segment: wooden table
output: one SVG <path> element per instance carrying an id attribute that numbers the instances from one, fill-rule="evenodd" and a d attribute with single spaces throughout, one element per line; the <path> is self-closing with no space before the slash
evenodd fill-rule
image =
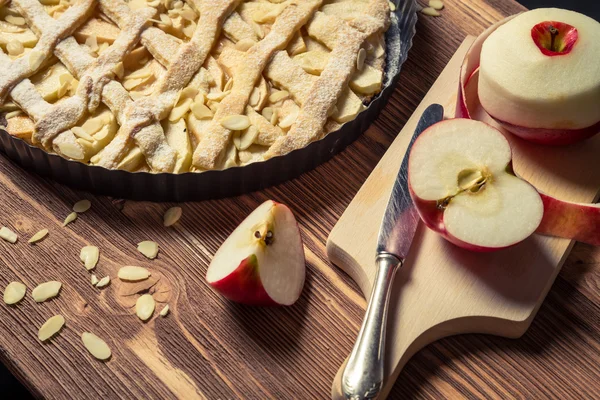
<path id="1" fill-rule="evenodd" d="M 392 100 L 368 132 L 337 158 L 296 180 L 265 191 L 225 200 L 183 204 L 183 219 L 170 230 L 162 226 L 162 214 L 170 205 L 122 201 L 78 192 L 30 174 L 0 155 L 0 223 L 20 232 L 20 242 L 14 246 L 0 240 L 0 287 L 15 279 L 25 282 L 30 290 L 40 282 L 55 279 L 65 283 L 58 299 L 36 305 L 29 296 L 16 307 L 0 306 L 0 359 L 35 395 L 51 398 L 161 398 L 328 399 L 333 376 L 351 349 L 366 305 L 355 284 L 326 260 L 324 245 L 330 230 L 467 33 L 476 35 L 491 23 L 523 8 L 511 0 L 468 1 L 448 0 L 441 18 L 420 17 L 415 42 Z M 528 333 L 518 341 L 478 335 L 447 338 L 422 350 L 408 363 L 389 398 L 515 398 L 560 398 L 600 396 L 600 333 L 600 249 L 577 244 Z M 291 308 L 251 308 L 229 303 L 211 291 L 204 279 L 208 263 L 222 241 L 252 209 L 269 197 L 290 205 L 299 220 L 306 249 L 308 273 L 303 297 Z M 132 310 L 135 299 L 116 278 L 104 291 L 93 288 L 78 258 L 81 246 L 95 244 L 102 250 L 97 274 L 114 276 L 121 265 L 142 265 L 152 269 L 155 297 L 170 304 L 172 314 L 142 324 Z M 91 358 L 81 343 L 80 334 L 87 329 L 106 339 L 114 354 L 106 364 Z M 47 318 L 61 312 L 67 320 L 66 328 L 47 345 L 37 341 L 37 329 Z M 60 225 L 74 203 L 82 198 L 91 198 L 94 207 L 65 229 Z M 162 250 L 157 261 L 146 260 L 134 249 L 141 240 L 156 240 Z M 42 228 L 49 228 L 51 236 L 34 247 L 25 243 L 28 237 Z"/>

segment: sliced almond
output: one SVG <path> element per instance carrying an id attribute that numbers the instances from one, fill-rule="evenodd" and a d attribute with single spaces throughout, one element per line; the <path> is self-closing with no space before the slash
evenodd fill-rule
<path id="1" fill-rule="evenodd" d="M 63 223 L 63 227 L 76 220 L 78 215 L 77 214 L 76 212 L 72 212 L 66 217 Z"/>
<path id="2" fill-rule="evenodd" d="M 98 288 L 102 288 L 106 286 L 110 283 L 110 277 L 108 276 L 106 276 L 99 280 L 95 286 Z"/>
<path id="3" fill-rule="evenodd" d="M 91 282 L 92 286 L 96 286 L 97 285 L 99 281 L 96 275 L 94 274 L 92 274 L 91 277 Z"/>
<path id="4" fill-rule="evenodd" d="M 84 155 L 81 148 L 75 144 L 68 142 L 61 142 L 58 146 L 60 153 L 66 157 L 76 160 L 82 160 L 84 157 Z"/>
<path id="5" fill-rule="evenodd" d="M 271 107 L 264 107 L 262 111 L 262 116 L 269 121 L 270 121 L 274 112 L 274 109 Z"/>
<path id="6" fill-rule="evenodd" d="M 84 264 L 85 268 L 89 271 L 95 268 L 99 259 L 99 251 L 98 247 L 94 246 L 86 246 L 81 249 L 80 255 L 80 259 Z"/>
<path id="7" fill-rule="evenodd" d="M 165 317 L 169 312 L 169 306 L 168 304 L 163 307 L 163 309 L 159 312 L 160 316 Z"/>
<path id="8" fill-rule="evenodd" d="M 157 243 L 152 241 L 143 241 L 139 243 L 138 244 L 137 250 L 145 256 L 150 259 L 154 259 L 157 255 L 159 250 L 159 247 Z"/>
<path id="9" fill-rule="evenodd" d="M 163 225 L 166 227 L 172 226 L 174 224 L 179 220 L 182 214 L 182 209 L 179 207 L 172 207 L 165 212 L 163 219 Z"/>
<path id="10" fill-rule="evenodd" d="M 92 51 L 96 52 L 100 49 L 99 48 L 97 40 L 97 35 L 94 33 L 91 34 L 91 35 L 86 38 L 85 43 Z"/>
<path id="11" fill-rule="evenodd" d="M 84 332 L 81 337 L 85 347 L 94 357 L 100 360 L 108 360 L 111 356 L 111 351 L 107 344 L 102 339 L 95 335 L 89 332 Z"/>
<path id="12" fill-rule="evenodd" d="M 88 119 L 81 127 L 87 133 L 90 135 L 93 135 L 99 131 L 106 125 L 111 123 L 111 121 L 109 117 L 105 122 L 104 118 L 100 117 L 92 118 Z"/>
<path id="13" fill-rule="evenodd" d="M 275 108 L 274 110 L 273 108 L 273 112 L 271 116 L 270 123 L 274 126 L 276 125 L 279 117 L 279 109 Z"/>
<path id="14" fill-rule="evenodd" d="M 269 98 L 269 102 L 272 103 L 276 103 L 283 100 L 288 98 L 290 93 L 284 90 L 280 90 L 282 91 L 276 91 L 270 94 Z"/>
<path id="15" fill-rule="evenodd" d="M 280 120 L 278 125 L 283 129 L 287 129 L 289 128 L 295 123 L 297 118 L 299 114 L 299 110 L 298 108 L 294 108 L 287 116 Z"/>
<path id="16" fill-rule="evenodd" d="M 160 17 L 160 23 L 166 26 L 170 26 L 172 25 L 172 21 L 171 20 L 168 16 L 169 15 L 164 14 L 160 14 L 159 19 Z"/>
<path id="17" fill-rule="evenodd" d="M 253 144 L 257 137 L 259 133 L 258 129 L 252 125 L 245 130 L 246 131 L 240 132 L 238 136 L 234 136 L 234 143 L 235 147 L 239 150 L 245 150 Z"/>
<path id="18" fill-rule="evenodd" d="M 40 67 L 44 60 L 44 58 L 43 53 L 40 52 L 35 50 L 31 50 L 28 54 L 29 54 L 28 58 L 29 64 L 31 70 L 35 71 Z"/>
<path id="19" fill-rule="evenodd" d="M 9 55 L 13 56 L 17 56 L 23 53 L 24 51 L 24 47 L 22 43 L 20 41 L 16 40 L 12 40 L 7 43 L 6 48 Z"/>
<path id="20" fill-rule="evenodd" d="M 43 302 L 49 299 L 56 297 L 59 293 L 63 283 L 56 281 L 49 281 L 39 285 L 33 289 L 32 294 L 33 299 L 37 302 Z"/>
<path id="21" fill-rule="evenodd" d="M 26 291 L 26 287 L 23 283 L 14 281 L 9 283 L 6 287 L 4 291 L 4 302 L 9 305 L 15 304 L 19 302 L 24 298 Z"/>
<path id="22" fill-rule="evenodd" d="M 260 89 L 257 87 L 255 87 L 252 92 L 250 96 L 249 101 L 250 106 L 255 107 L 259 104 L 261 97 Z"/>
<path id="23" fill-rule="evenodd" d="M 224 87 L 224 91 L 227 92 L 232 90 L 234 80 L 233 79 L 229 79 L 225 85 Z"/>
<path id="24" fill-rule="evenodd" d="M 230 130 L 236 131 L 240 131 L 246 129 L 250 126 L 250 121 L 248 117 L 244 115 L 230 115 L 221 119 L 220 122 L 223 127 Z"/>
<path id="25" fill-rule="evenodd" d="M 17 234 L 12 231 L 6 227 L 3 226 L 0 230 L 0 238 L 8 242 L 13 243 L 13 244 L 17 242 L 18 238 Z"/>
<path id="26" fill-rule="evenodd" d="M 422 9 L 421 12 L 422 13 L 425 15 L 436 17 L 440 16 L 441 14 L 435 9 L 431 7 L 426 7 Z"/>
<path id="27" fill-rule="evenodd" d="M 136 315 L 143 321 L 148 320 L 152 315 L 155 309 L 155 302 L 151 294 L 144 294 L 137 299 L 135 308 L 136 310 Z"/>
<path id="28" fill-rule="evenodd" d="M 81 200 L 74 204 L 73 208 L 73 212 L 74 211 L 78 213 L 83 213 L 87 211 L 91 208 L 91 203 L 89 200 L 85 199 Z"/>
<path id="29" fill-rule="evenodd" d="M 235 44 L 235 48 L 240 51 L 246 51 L 254 45 L 256 44 L 256 41 L 250 38 L 244 38 L 239 41 Z"/>
<path id="30" fill-rule="evenodd" d="M 26 24 L 26 22 L 24 18 L 22 17 L 10 15 L 6 15 L 4 19 L 5 19 L 5 21 L 10 23 L 14 25 L 21 26 Z"/>
<path id="31" fill-rule="evenodd" d="M 226 96 L 230 94 L 230 91 L 224 91 L 222 92 L 215 92 L 207 94 L 207 96 L 206 96 L 208 100 L 219 101 L 226 97 Z"/>
<path id="32" fill-rule="evenodd" d="M 186 37 L 191 38 L 192 38 L 195 31 L 197 27 L 195 23 L 193 22 L 192 22 L 188 25 L 183 27 L 182 30 L 183 33 Z"/>
<path id="33" fill-rule="evenodd" d="M 120 268 L 118 272 L 118 279 L 125 281 L 139 281 L 144 280 L 150 277 L 150 272 L 145 268 L 137 266 L 125 266 Z"/>
<path id="34" fill-rule="evenodd" d="M 390 9 L 392 12 L 396 10 L 396 6 L 395 3 L 391 2 L 393 1 L 388 1 Z"/>
<path id="35" fill-rule="evenodd" d="M 361 71 L 363 68 L 366 57 L 366 50 L 363 48 L 361 48 L 358 53 L 357 56 L 357 64 L 356 62 L 357 70 Z"/>
<path id="36" fill-rule="evenodd" d="M 434 9 L 437 10 L 441 10 L 444 8 L 444 4 L 443 1 L 439 0 L 430 0 L 429 2 L 429 6 Z"/>
<path id="37" fill-rule="evenodd" d="M 198 17 L 198 16 L 192 9 L 188 8 L 184 8 L 180 10 L 179 15 L 181 15 L 182 18 L 189 21 L 195 21 Z"/>
<path id="38" fill-rule="evenodd" d="M 43 229 L 39 231 L 30 238 L 28 242 L 32 244 L 38 242 L 44 238 L 48 233 L 49 232 L 48 229 Z"/>
<path id="39" fill-rule="evenodd" d="M 119 62 L 118 65 L 117 63 L 113 69 L 113 71 L 116 77 L 120 79 L 123 79 L 124 75 L 124 67 L 123 62 Z"/>
<path id="40" fill-rule="evenodd" d="M 191 104 L 193 103 L 193 99 L 191 98 L 184 98 L 178 105 L 172 109 L 170 113 L 168 118 L 170 122 L 175 122 L 182 118 L 190 109 Z"/>
<path id="41" fill-rule="evenodd" d="M 38 339 L 41 341 L 45 341 L 49 339 L 60 331 L 65 324 L 65 320 L 63 316 L 59 314 L 52 317 L 47 320 L 40 328 L 38 332 Z"/>
<path id="42" fill-rule="evenodd" d="M 195 102 L 191 104 L 190 108 L 192 112 L 197 119 L 212 119 L 213 115 L 213 113 L 207 106 L 203 104 L 198 102 Z"/>

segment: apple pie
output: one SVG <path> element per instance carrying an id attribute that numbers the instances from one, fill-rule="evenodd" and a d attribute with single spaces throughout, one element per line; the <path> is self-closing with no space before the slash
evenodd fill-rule
<path id="1" fill-rule="evenodd" d="M 0 0 L 0 123 L 8 133 L 65 158 L 111 169 L 169 173 L 196 172 L 240 166 L 282 155 L 304 147 L 356 117 L 382 88 L 385 59 L 385 34 L 390 21 L 390 3 L 386 0 L 129 0 Z"/>

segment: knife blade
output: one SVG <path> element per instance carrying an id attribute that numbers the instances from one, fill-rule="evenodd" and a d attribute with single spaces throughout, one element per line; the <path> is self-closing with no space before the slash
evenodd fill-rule
<path id="1" fill-rule="evenodd" d="M 376 252 L 377 273 L 363 322 L 354 347 L 342 374 L 341 389 L 343 398 L 355 400 L 376 398 L 381 390 L 384 378 L 384 358 L 387 311 L 394 275 L 407 256 L 418 226 L 419 217 L 411 198 L 408 187 L 408 160 L 412 146 L 421 133 L 430 126 L 443 119 L 443 107 L 436 103 L 426 108 L 421 117 L 409 144 L 395 181 L 381 225 Z"/>
<path id="2" fill-rule="evenodd" d="M 394 184 L 382 222 L 380 229 L 377 248 L 377 254 L 386 252 L 391 254 L 402 260 L 407 256 L 410 246 L 418 225 L 419 220 L 419 216 L 415 208 L 408 189 L 408 161 L 410 152 L 415 141 L 424 130 L 443 119 L 444 108 L 438 104 L 431 104 L 423 113 L 419 121 L 409 144 Z"/>

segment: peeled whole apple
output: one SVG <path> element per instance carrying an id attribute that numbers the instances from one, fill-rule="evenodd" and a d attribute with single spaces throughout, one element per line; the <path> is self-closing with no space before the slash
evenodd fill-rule
<path id="1" fill-rule="evenodd" d="M 299 298 L 304 284 L 305 276 L 305 260 L 302 239 L 294 215 L 287 206 L 268 200 L 251 213 L 234 231 L 226 240 L 216 253 L 207 271 L 207 281 L 216 291 L 233 301 L 253 305 L 291 305 Z"/>
<path id="2" fill-rule="evenodd" d="M 428 227 L 456 245 L 473 251 L 490 251 L 505 248 L 523 241 L 535 232 L 574 239 L 600 246 L 600 206 L 565 202 L 538 192 L 532 185 L 515 175 L 512 168 L 512 153 L 509 143 L 501 132 L 489 125 L 475 120 L 457 118 L 437 123 L 423 132 L 414 144 L 409 158 L 408 171 L 409 190 L 421 218 Z"/>
<path id="3" fill-rule="evenodd" d="M 509 18 L 483 33 L 479 65 L 478 96 L 485 111 L 512 133 L 532 142 L 554 145 L 568 144 L 588 138 L 600 132 L 600 23 L 580 13 L 556 8 L 534 9 Z"/>

